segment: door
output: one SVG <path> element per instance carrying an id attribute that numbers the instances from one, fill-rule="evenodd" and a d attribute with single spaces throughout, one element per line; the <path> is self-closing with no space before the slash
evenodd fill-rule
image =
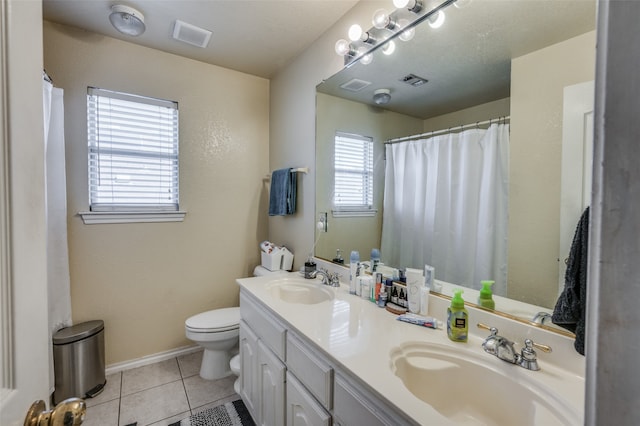
<path id="1" fill-rule="evenodd" d="M 46 219 L 44 173 L 44 155 L 42 97 L 42 2 L 13 0 L 0 2 L 0 87 L 11 90 L 0 90 L 0 326 L 0 423 L 4 426 L 22 425 L 28 409 L 35 400 L 49 400 L 49 375 L 48 352 L 49 344 L 46 276 Z"/>
<path id="2" fill-rule="evenodd" d="M 583 211 L 590 203 L 593 148 L 593 118 L 594 96 L 594 81 L 564 87 L 563 114 L 562 168 L 561 195 L 559 265 L 559 295 L 564 288 L 564 277 L 566 269 L 565 261 L 568 257 L 576 226 Z"/>

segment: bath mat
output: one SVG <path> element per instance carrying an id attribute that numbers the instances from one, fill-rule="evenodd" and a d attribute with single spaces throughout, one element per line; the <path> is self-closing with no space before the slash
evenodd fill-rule
<path id="1" fill-rule="evenodd" d="M 238 400 L 226 403 L 203 411 L 193 415 L 186 419 L 169 425 L 170 426 L 256 426 L 242 400 Z"/>

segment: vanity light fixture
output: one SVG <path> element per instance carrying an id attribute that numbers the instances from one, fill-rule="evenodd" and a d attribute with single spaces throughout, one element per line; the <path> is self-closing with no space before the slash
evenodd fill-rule
<path id="1" fill-rule="evenodd" d="M 139 11 L 131 7 L 124 5 L 113 5 L 111 8 L 111 14 L 109 15 L 109 19 L 112 25 L 121 33 L 132 36 L 138 36 L 144 33 L 146 28 L 144 20 L 144 15 Z"/>
<path id="2" fill-rule="evenodd" d="M 351 45 L 347 40 L 341 39 L 335 43 L 335 47 L 334 48 L 337 54 L 341 56 L 348 56 L 346 55 L 353 56 L 354 53 L 355 55 L 355 50 L 353 50 Z"/>
<path id="3" fill-rule="evenodd" d="M 399 36 L 399 38 L 403 41 L 410 41 L 415 35 L 415 27 L 413 27 L 403 31 L 402 32 Z M 407 19 L 402 19 L 398 20 L 398 27 L 402 29 L 403 28 L 407 27 L 410 23 Z"/>
<path id="4" fill-rule="evenodd" d="M 364 65 L 367 65 L 371 63 L 373 59 L 373 55 L 371 53 L 367 54 L 366 54 L 368 50 L 366 47 L 361 47 L 355 52 L 357 52 L 357 56 L 361 56 L 360 63 Z"/>

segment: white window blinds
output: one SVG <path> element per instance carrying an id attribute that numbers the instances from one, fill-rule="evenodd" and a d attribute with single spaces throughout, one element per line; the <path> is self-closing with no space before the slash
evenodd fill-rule
<path id="1" fill-rule="evenodd" d="M 334 179 L 334 211 L 363 211 L 372 209 L 373 201 L 373 139 L 369 137 L 337 132 L 335 138 L 334 166 L 335 170 Z"/>
<path id="2" fill-rule="evenodd" d="M 133 95 L 89 87 L 87 98 L 89 186 L 90 206 L 92 211 L 143 211 L 178 210 L 179 204 L 178 141 L 178 106 L 176 102 Z"/>

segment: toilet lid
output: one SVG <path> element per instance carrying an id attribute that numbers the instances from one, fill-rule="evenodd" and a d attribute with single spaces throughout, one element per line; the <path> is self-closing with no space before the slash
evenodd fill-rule
<path id="1" fill-rule="evenodd" d="M 185 323 L 187 328 L 199 330 L 215 330 L 224 331 L 237 328 L 239 327 L 240 317 L 240 307 L 232 307 L 212 310 L 195 315 L 187 319 Z"/>

